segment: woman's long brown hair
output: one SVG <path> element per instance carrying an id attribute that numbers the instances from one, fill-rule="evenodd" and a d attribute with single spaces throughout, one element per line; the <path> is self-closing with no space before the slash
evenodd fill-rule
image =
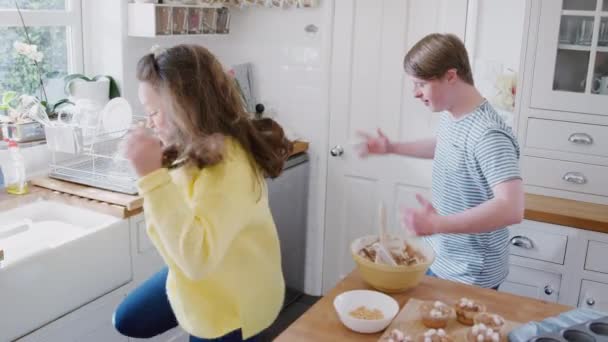
<path id="1" fill-rule="evenodd" d="M 278 176 L 282 171 L 284 163 L 291 151 L 292 145 L 286 138 L 282 127 L 271 118 L 252 120 L 244 108 L 243 102 L 234 81 L 224 70 L 221 64 L 212 53 L 202 46 L 184 44 L 167 49 L 155 55 L 151 53 L 141 57 L 137 67 L 137 77 L 139 81 L 149 83 L 169 99 L 165 113 L 173 127 L 173 132 L 165 152 L 166 165 L 172 163 L 177 159 L 184 159 L 200 168 L 218 163 L 223 159 L 224 146 L 223 141 L 225 136 L 233 137 L 248 152 L 265 175 L 273 178 Z"/>

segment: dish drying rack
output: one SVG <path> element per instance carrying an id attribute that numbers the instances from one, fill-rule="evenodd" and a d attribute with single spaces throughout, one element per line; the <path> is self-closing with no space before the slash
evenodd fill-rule
<path id="1" fill-rule="evenodd" d="M 54 125 L 45 127 L 47 143 L 52 154 L 51 159 L 49 177 L 94 187 L 132 195 L 136 195 L 138 191 L 136 185 L 137 176 L 129 161 L 122 156 L 121 144 L 130 128 L 112 131 L 107 131 L 103 124 L 103 111 L 97 113 L 95 119 L 73 124 L 69 124 L 58 122 Z M 132 124 L 137 124 L 144 121 L 144 117 L 132 117 Z M 93 120 L 93 125 L 88 123 Z"/>

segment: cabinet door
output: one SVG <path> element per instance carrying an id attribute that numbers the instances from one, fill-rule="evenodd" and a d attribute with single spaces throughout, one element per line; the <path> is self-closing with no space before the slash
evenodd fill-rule
<path id="1" fill-rule="evenodd" d="M 135 286 L 144 281 L 164 267 L 165 264 L 160 255 L 148 237 L 146 231 L 146 222 L 143 214 L 130 218 L 132 248 L 133 276 L 133 282 Z"/>
<path id="2" fill-rule="evenodd" d="M 537 108 L 608 115 L 608 40 L 608 1 L 594 0 L 540 0 L 539 29 L 535 56 L 531 103 L 532 107 Z"/>
<path id="3" fill-rule="evenodd" d="M 112 321 L 112 316 L 114 311 L 126 294 L 129 286 L 125 286 L 115 291 L 114 291 L 47 325 L 20 339 L 16 342 L 78 342 L 82 341 L 93 342 L 128 342 L 128 338 L 121 335 L 115 330 Z"/>
<path id="4" fill-rule="evenodd" d="M 499 291 L 505 292 L 551 302 L 557 302 L 559 297 L 559 291 L 561 283 L 561 275 L 536 269 L 511 264 L 508 277 L 500 286 Z"/>
<path id="5" fill-rule="evenodd" d="M 578 306 L 580 308 L 588 308 L 604 312 L 608 312 L 608 284 L 591 281 L 587 280 L 583 280 L 579 297 Z"/>

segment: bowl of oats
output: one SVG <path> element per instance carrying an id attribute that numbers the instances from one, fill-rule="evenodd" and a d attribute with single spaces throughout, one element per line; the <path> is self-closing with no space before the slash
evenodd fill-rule
<path id="1" fill-rule="evenodd" d="M 359 333 L 375 333 L 385 329 L 399 312 L 399 306 L 396 300 L 389 296 L 376 291 L 366 290 L 353 290 L 339 294 L 334 300 L 334 308 L 341 322 L 348 328 Z"/>

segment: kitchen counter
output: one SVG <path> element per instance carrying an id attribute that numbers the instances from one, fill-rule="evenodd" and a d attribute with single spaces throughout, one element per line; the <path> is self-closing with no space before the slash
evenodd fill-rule
<path id="1" fill-rule="evenodd" d="M 571 309 L 567 306 L 527 298 L 439 279 L 431 277 L 424 277 L 423 281 L 415 288 L 400 294 L 390 295 L 398 301 L 400 308 L 403 308 L 408 299 L 413 298 L 424 300 L 440 300 L 446 302 L 454 302 L 464 297 L 476 300 L 486 304 L 488 310 L 500 314 L 507 319 L 516 322 L 523 322 L 536 321 L 562 313 Z M 344 279 L 281 334 L 275 341 L 295 342 L 296 341 L 377 341 L 383 333 L 366 335 L 353 332 L 344 326 L 340 321 L 333 307 L 333 301 L 336 296 L 346 291 L 358 289 L 371 289 L 360 277 L 356 270 Z"/>
<path id="2" fill-rule="evenodd" d="M 525 203 L 525 218 L 531 220 L 555 224 L 604 233 L 608 233 L 608 205 L 603 205 L 576 201 L 530 194 L 526 194 Z"/>

